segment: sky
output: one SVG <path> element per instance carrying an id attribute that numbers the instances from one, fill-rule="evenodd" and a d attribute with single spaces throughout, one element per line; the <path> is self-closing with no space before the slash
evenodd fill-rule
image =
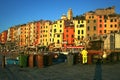
<path id="1" fill-rule="evenodd" d="M 73 14 L 73 16 L 80 15 L 81 15 L 89 11 L 93 11 L 99 8 L 105 8 L 113 6 L 115 6 L 115 9 L 116 13 L 120 14 L 120 4 L 119 0 L 0 0 L 0 32 L 1 32 L 8 29 L 13 26 L 21 24 L 25 24 L 26 23 L 43 19 L 44 20 L 49 20 L 54 21 L 60 19 L 61 15 L 63 14 L 67 14 L 68 9 L 71 8 L 72 8 Z"/>

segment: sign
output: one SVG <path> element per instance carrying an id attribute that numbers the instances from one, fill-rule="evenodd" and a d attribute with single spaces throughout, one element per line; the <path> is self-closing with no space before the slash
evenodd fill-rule
<path id="1" fill-rule="evenodd" d="M 68 46 L 65 48 L 84 48 L 84 46 Z"/>

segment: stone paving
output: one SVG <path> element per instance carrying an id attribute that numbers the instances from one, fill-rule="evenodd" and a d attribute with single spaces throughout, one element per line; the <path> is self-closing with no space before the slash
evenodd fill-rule
<path id="1" fill-rule="evenodd" d="M 99 64 L 90 64 L 92 65 L 85 64 L 85 65 L 78 63 L 80 64 L 72 65 L 68 65 L 66 61 L 65 63 L 62 63 L 53 65 L 43 68 L 38 68 L 37 66 L 33 68 L 29 68 L 29 67 L 22 68 L 17 65 L 8 65 L 4 68 L 1 68 L 1 64 L 0 67 L 0 80 L 120 80 L 120 75 L 119 77 L 120 71 L 120 62 L 115 63 Z M 97 79 L 94 79 L 95 78 Z"/>

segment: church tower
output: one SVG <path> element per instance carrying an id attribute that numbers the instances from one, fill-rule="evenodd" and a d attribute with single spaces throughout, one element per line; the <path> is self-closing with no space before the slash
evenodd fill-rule
<path id="1" fill-rule="evenodd" d="M 68 11 L 67 16 L 69 20 L 73 20 L 73 13 L 71 7 Z"/>

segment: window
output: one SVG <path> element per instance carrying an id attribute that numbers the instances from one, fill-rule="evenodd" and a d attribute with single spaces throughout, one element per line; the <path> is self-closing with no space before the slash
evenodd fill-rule
<path id="1" fill-rule="evenodd" d="M 94 18 L 94 16 L 91 17 Z"/>
<path id="2" fill-rule="evenodd" d="M 83 23 L 83 20 L 80 22 Z"/>
<path id="3" fill-rule="evenodd" d="M 56 32 L 56 29 L 54 29 L 54 32 Z"/>
<path id="4" fill-rule="evenodd" d="M 65 36 L 68 38 L 68 35 Z"/>
<path id="5" fill-rule="evenodd" d="M 63 25 L 60 25 L 60 29 L 62 26 Z"/>
<path id="6" fill-rule="evenodd" d="M 78 36 L 78 40 L 80 40 L 80 36 Z"/>
<path id="7" fill-rule="evenodd" d="M 84 27 L 84 24 L 81 24 L 80 27 Z"/>
<path id="8" fill-rule="evenodd" d="M 102 28 L 102 24 L 100 24 L 99 27 Z"/>
<path id="9" fill-rule="evenodd" d="M 91 18 L 91 16 L 88 17 Z"/>
<path id="10" fill-rule="evenodd" d="M 60 42 L 58 39 L 57 41 L 58 45 Z"/>
<path id="11" fill-rule="evenodd" d="M 104 33 L 106 33 L 106 30 L 104 30 Z"/>
<path id="12" fill-rule="evenodd" d="M 111 19 L 110 22 L 113 22 L 113 19 Z"/>
<path id="13" fill-rule="evenodd" d="M 88 20 L 87 23 L 90 23 L 90 20 Z"/>
<path id="14" fill-rule="evenodd" d="M 84 37 L 85 36 L 82 36 L 82 40 Z"/>
<path id="15" fill-rule="evenodd" d="M 116 23 L 115 25 L 115 29 L 117 27 Z"/>
<path id="16" fill-rule="evenodd" d="M 49 31 L 52 32 L 52 29 Z"/>
<path id="17" fill-rule="evenodd" d="M 58 37 L 60 37 L 59 33 L 57 36 Z"/>
<path id="18" fill-rule="evenodd" d="M 94 26 L 94 30 L 96 30 L 96 26 Z"/>
<path id="19" fill-rule="evenodd" d="M 100 30 L 100 33 L 102 33 L 102 30 Z"/>
<path id="20" fill-rule="evenodd" d="M 113 26 L 114 25 L 110 25 L 111 29 Z"/>
<path id="21" fill-rule="evenodd" d="M 62 23 L 61 19 L 60 22 L 61 23 Z"/>
<path id="22" fill-rule="evenodd" d="M 96 23 L 96 20 L 94 20 L 94 23 Z"/>
<path id="23" fill-rule="evenodd" d="M 116 18 L 115 21 L 116 22 L 117 22 Z"/>
<path id="24" fill-rule="evenodd" d="M 65 31 L 68 32 L 68 30 Z"/>
<path id="25" fill-rule="evenodd" d="M 70 36 L 73 38 L 74 38 L 74 35 Z"/>
<path id="26" fill-rule="evenodd" d="M 108 20 L 104 20 L 105 24 L 107 21 Z"/>
<path id="27" fill-rule="evenodd" d="M 81 34 L 84 34 L 84 31 L 82 30 Z"/>
<path id="28" fill-rule="evenodd" d="M 103 20 L 100 20 L 100 24 L 102 21 Z"/>
<path id="29" fill-rule="evenodd" d="M 86 35 L 89 37 L 89 34 Z"/>
<path id="30" fill-rule="evenodd" d="M 80 34 L 80 30 L 78 30 L 78 34 Z"/>
<path id="31" fill-rule="evenodd" d="M 102 16 L 99 16 L 99 18 L 102 18 Z"/>
<path id="32" fill-rule="evenodd" d="M 80 24 L 80 20 L 78 20 L 78 24 Z"/>
<path id="33" fill-rule="evenodd" d="M 90 29 L 89 25 L 87 28 L 88 32 Z"/>
<path id="34" fill-rule="evenodd" d="M 106 27 L 106 24 L 103 26 Z"/>
<path id="35" fill-rule="evenodd" d="M 62 32 L 62 30 L 59 31 Z"/>

